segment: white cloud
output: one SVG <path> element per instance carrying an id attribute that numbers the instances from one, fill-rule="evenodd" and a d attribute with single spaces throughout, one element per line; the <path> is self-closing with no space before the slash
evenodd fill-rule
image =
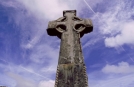
<path id="1" fill-rule="evenodd" d="M 58 55 L 59 55 L 58 49 L 54 48 L 49 45 L 45 44 L 41 44 L 37 46 L 36 46 L 33 51 L 31 55 L 30 54 L 30 59 L 35 62 L 38 63 L 49 62 L 51 60 L 52 62 L 52 59 L 57 60 L 58 59 Z M 43 60 L 45 61 L 42 61 Z"/>
<path id="2" fill-rule="evenodd" d="M 48 81 L 41 81 L 38 86 L 39 87 L 54 87 L 54 82 L 56 81 L 50 80 Z"/>
<path id="3" fill-rule="evenodd" d="M 134 87 L 134 65 L 131 65 L 126 62 L 121 62 L 119 63 L 117 64 L 119 65 L 110 65 L 108 64 L 104 67 L 103 67 L 101 71 L 97 71 L 89 74 L 89 79 L 88 77 L 89 81 L 89 86 L 94 87 Z M 100 76 L 100 78 L 97 77 Z"/>
<path id="4" fill-rule="evenodd" d="M 99 21 L 99 27 L 101 34 L 103 34 L 105 37 L 105 45 L 108 47 L 116 47 L 121 46 L 125 44 L 129 45 L 131 45 L 129 44 L 134 45 L 134 20 L 132 20 L 132 17 L 134 13 L 134 9 L 132 6 L 131 8 L 132 4 L 132 3 L 129 2 L 125 0 L 121 1 L 123 2 L 116 2 L 118 3 L 114 5 L 116 6 L 109 6 L 108 10 L 106 12 L 102 13 L 97 13 L 94 17 L 100 18 L 98 19 Z M 96 16 L 97 15 L 99 16 Z"/>
<path id="5" fill-rule="evenodd" d="M 105 0 L 85 0 L 87 3 L 88 1 L 88 3 L 92 8 L 96 6 L 96 4 L 98 4 L 104 1 Z"/>
<path id="6" fill-rule="evenodd" d="M 114 37 L 110 37 L 105 39 L 105 45 L 109 47 L 115 47 L 126 44 L 134 44 L 134 21 L 130 21 L 132 22 L 129 22 L 125 24 L 122 25 L 122 29 L 120 34 L 119 34 Z"/>
<path id="7" fill-rule="evenodd" d="M 9 76 L 16 81 L 16 86 L 14 87 L 37 87 L 37 83 L 36 83 L 31 80 L 27 80 L 29 79 L 24 78 L 21 76 L 10 72 L 9 74 L 8 72 L 8 76 Z"/>
<path id="8" fill-rule="evenodd" d="M 20 75 L 25 78 L 30 77 L 27 79 L 32 80 L 40 80 L 44 79 L 47 80 L 51 80 L 50 76 L 56 72 L 56 65 L 55 64 L 47 65 L 43 66 L 45 67 L 40 67 L 40 70 L 39 68 L 36 68 L 40 66 L 36 65 L 32 65 L 32 64 L 25 66 L 18 65 L 14 65 L 7 61 L 3 60 L 1 60 L 7 62 L 7 65 L 0 64 L 0 69 L 1 67 L 2 71 L 6 72 L 4 74 L 8 72 L 11 72 L 16 75 Z"/>
<path id="9" fill-rule="evenodd" d="M 56 40 L 50 39 L 48 40 L 47 36 L 45 34 L 47 26 L 46 20 L 54 20 L 58 18 L 63 16 L 63 10 L 67 10 L 73 8 L 77 5 L 70 7 L 69 2 L 75 2 L 71 0 L 68 2 L 69 1 L 64 2 L 61 0 L 21 0 L 16 0 L 16 2 L 14 1 L 5 1 L 4 5 L 7 6 L 8 4 L 12 4 L 8 6 L 13 8 L 19 10 L 13 15 L 11 15 L 13 19 L 12 20 L 13 24 L 15 22 L 18 27 L 19 25 L 20 33 L 19 31 L 20 35 L 19 41 L 20 39 L 20 45 L 23 51 L 22 53 L 24 60 L 25 58 L 29 59 L 24 61 L 28 62 L 28 64 L 24 64 L 24 66 L 27 66 L 22 69 L 23 68 L 14 67 L 12 66 L 11 70 L 8 71 L 13 71 L 16 73 L 21 73 L 21 75 L 29 76 L 29 73 L 32 79 L 34 77 L 33 74 L 37 76 L 42 78 L 43 76 L 39 75 L 41 74 L 47 77 L 44 77 L 49 79 L 50 79 L 50 76 L 55 73 L 57 66 L 58 60 L 58 56 L 59 54 L 58 49 L 55 48 L 51 46 L 51 42 L 52 43 L 56 42 Z M 21 4 L 19 9 L 16 7 L 15 3 Z M 30 50 L 29 54 L 27 54 L 26 50 Z M 20 11 L 20 7 L 21 9 L 22 7 L 22 11 Z M 39 71 L 38 72 L 34 73 L 35 71 Z M 39 69 L 40 67 L 40 70 L 37 70 L 37 68 Z M 55 44 L 59 45 L 56 43 L 55 43 Z M 39 41 L 42 40 L 44 41 Z M 24 4 L 24 8 L 23 6 Z M 24 9 L 24 13 L 23 11 Z"/>
<path id="10" fill-rule="evenodd" d="M 59 49 L 54 48 L 49 45 L 45 44 L 40 45 L 36 46 L 35 46 L 33 51 L 32 52 L 30 56 L 31 61 L 34 63 L 42 65 L 43 63 L 44 67 L 40 67 L 40 73 L 45 74 L 45 76 L 49 76 L 48 77 L 56 72 L 58 62 L 59 50 Z M 31 64 L 30 67 L 32 67 Z M 36 66 L 38 66 L 37 64 Z"/>
<path id="11" fill-rule="evenodd" d="M 117 64 L 119 65 L 111 65 L 107 64 L 102 70 L 102 72 L 110 74 L 109 73 L 121 74 L 134 73 L 134 65 L 130 65 L 126 62 L 121 62 L 119 63 Z"/>
<path id="12" fill-rule="evenodd" d="M 61 17 L 63 14 L 62 15 L 63 10 L 67 10 L 74 9 L 74 8 L 77 4 L 75 4 L 71 5 L 71 6 L 68 4 L 72 2 L 72 0 L 67 1 L 61 0 L 20 0 L 18 1 L 22 3 L 26 6 L 25 7 L 38 16 L 42 18 L 51 19 L 53 20 L 59 18 L 57 17 Z M 74 6 L 72 5 L 76 5 Z"/>
<path id="13" fill-rule="evenodd" d="M 4 74 L 1 74 L 0 72 L 0 86 L 13 87 L 15 87 L 16 83 L 14 82 L 16 81 Z"/>
<path id="14" fill-rule="evenodd" d="M 1 4 L 6 7 L 11 7 L 15 8 L 18 7 L 17 3 L 16 2 L 8 1 L 0 1 L 0 5 Z"/>
<path id="15" fill-rule="evenodd" d="M 128 75 L 120 77 L 113 76 L 113 78 L 107 79 L 96 80 L 94 81 L 89 79 L 89 86 L 94 87 L 134 87 L 134 74 L 129 74 L 131 75 Z M 93 83 L 90 83 L 91 82 Z"/>
<path id="16" fill-rule="evenodd" d="M 50 78 L 48 78 L 54 72 L 54 70 L 50 70 L 43 68 L 41 70 L 44 69 L 44 71 L 41 71 L 41 72 L 46 72 L 42 75 L 40 74 L 40 70 L 37 71 L 35 72 L 33 69 L 33 67 L 29 67 L 28 65 L 27 67 L 23 67 L 23 66 L 15 66 L 15 65 L 10 64 L 10 67 L 7 65 L 0 64 L 0 67 L 4 68 L 5 70 L 4 70 L 5 73 L 3 74 L 4 76 L 2 76 L 3 78 L 2 83 L 5 84 L 6 86 L 11 86 L 11 87 L 54 87 L 54 83 L 55 81 L 50 79 Z M 10 82 L 6 82 L 6 81 L 10 81 Z M 50 66 L 51 67 L 51 66 Z M 48 68 L 49 68 L 49 67 Z M 6 77 L 6 78 L 5 77 Z M 28 77 L 28 78 L 27 78 Z M 12 85 L 11 85 L 12 84 Z"/>
<path id="17" fill-rule="evenodd" d="M 28 79 L 30 78 L 25 78 L 17 74 L 13 73 L 9 72 L 11 73 L 7 73 L 7 75 L 16 81 L 16 86 L 14 87 L 54 87 L 54 82 L 56 81 L 50 80 L 46 81 L 44 80 L 45 81 L 36 82 L 33 80 Z"/>

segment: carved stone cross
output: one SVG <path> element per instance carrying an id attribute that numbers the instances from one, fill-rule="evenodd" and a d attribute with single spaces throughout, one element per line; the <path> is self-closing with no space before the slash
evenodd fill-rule
<path id="1" fill-rule="evenodd" d="M 91 32 L 93 30 L 93 26 L 91 20 L 89 19 L 83 19 L 76 17 L 76 10 L 66 10 L 68 11 L 63 11 L 63 17 L 60 18 L 54 21 L 50 21 L 48 27 L 47 31 L 48 35 L 52 36 L 56 36 L 61 39 L 60 51 L 58 65 L 57 69 L 56 78 L 55 87 L 88 87 L 88 84 L 86 72 L 86 68 L 84 63 L 84 59 L 83 59 L 81 46 L 80 42 L 80 38 L 85 34 Z"/>

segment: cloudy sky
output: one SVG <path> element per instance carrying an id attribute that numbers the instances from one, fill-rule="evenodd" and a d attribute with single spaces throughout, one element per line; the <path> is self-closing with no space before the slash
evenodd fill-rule
<path id="1" fill-rule="evenodd" d="M 134 36 L 134 0 L 0 0 L 0 85 L 11 87 L 54 87 L 56 69 L 57 67 L 59 53 L 60 41 L 57 37 L 52 37 L 48 36 L 46 31 L 48 24 L 48 22 L 59 18 L 63 16 L 63 10 L 77 10 L 77 16 L 81 18 L 87 18 L 92 20 L 94 27 L 94 32 L 84 35 L 81 39 L 82 46 L 83 50 L 84 59 L 86 64 L 87 70 L 89 87 L 134 87 Z"/>

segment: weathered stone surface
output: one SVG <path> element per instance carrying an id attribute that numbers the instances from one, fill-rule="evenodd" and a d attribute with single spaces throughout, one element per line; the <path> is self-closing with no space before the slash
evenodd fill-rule
<path id="1" fill-rule="evenodd" d="M 68 11 L 64 11 L 63 13 L 63 17 L 60 18 L 54 21 L 50 21 L 48 27 L 47 31 L 50 36 L 56 36 L 60 38 L 61 39 L 60 52 L 58 64 L 56 78 L 55 87 L 88 87 L 88 83 L 87 79 L 86 70 L 82 54 L 81 44 L 80 43 L 80 39 L 83 35 L 92 31 L 93 30 L 93 26 L 91 20 L 89 19 L 83 19 L 76 17 L 76 10 L 70 10 Z"/>

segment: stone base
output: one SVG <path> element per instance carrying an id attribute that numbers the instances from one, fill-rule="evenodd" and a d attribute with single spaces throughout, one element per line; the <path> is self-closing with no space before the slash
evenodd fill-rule
<path id="1" fill-rule="evenodd" d="M 56 78 L 55 87 L 88 87 L 88 81 L 86 73 L 86 68 L 84 64 L 59 64 L 57 68 Z"/>

